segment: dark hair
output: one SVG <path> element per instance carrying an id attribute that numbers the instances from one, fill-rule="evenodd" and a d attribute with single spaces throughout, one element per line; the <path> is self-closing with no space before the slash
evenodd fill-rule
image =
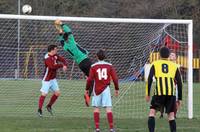
<path id="1" fill-rule="evenodd" d="M 168 47 L 162 47 L 159 52 L 160 52 L 160 57 L 163 58 L 168 58 L 170 54 L 170 51 Z"/>
<path id="2" fill-rule="evenodd" d="M 101 49 L 96 53 L 96 54 L 99 60 L 104 60 L 106 57 L 105 51 Z"/>
<path id="3" fill-rule="evenodd" d="M 57 48 L 57 45 L 49 45 L 48 48 L 48 52 L 50 52 L 56 48 Z"/>

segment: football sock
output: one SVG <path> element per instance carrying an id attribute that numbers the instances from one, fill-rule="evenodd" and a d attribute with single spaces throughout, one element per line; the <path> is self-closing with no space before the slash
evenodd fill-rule
<path id="1" fill-rule="evenodd" d="M 47 106 L 52 106 L 55 102 L 57 100 L 58 96 L 57 96 L 54 94 L 53 94 Z"/>
<path id="2" fill-rule="evenodd" d="M 176 121 L 174 120 L 170 120 L 169 123 L 171 132 L 176 132 Z"/>
<path id="3" fill-rule="evenodd" d="M 153 117 L 149 117 L 148 122 L 148 124 L 149 132 L 154 132 L 155 126 L 155 118 Z"/>
<path id="4" fill-rule="evenodd" d="M 100 113 L 98 112 L 94 112 L 94 116 L 95 128 L 98 129 L 99 129 L 99 117 Z"/>
<path id="5" fill-rule="evenodd" d="M 112 128 L 113 130 L 113 116 L 112 112 L 108 112 L 107 115 L 108 122 L 111 130 Z"/>
<path id="6" fill-rule="evenodd" d="M 39 98 L 39 103 L 38 101 L 39 109 L 43 109 L 42 108 L 45 98 L 46 97 L 41 95 Z"/>

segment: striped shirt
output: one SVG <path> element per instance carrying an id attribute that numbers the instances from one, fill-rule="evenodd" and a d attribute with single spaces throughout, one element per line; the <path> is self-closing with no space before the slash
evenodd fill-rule
<path id="1" fill-rule="evenodd" d="M 176 87 L 175 85 L 177 84 L 178 96 L 178 100 L 182 100 L 182 80 L 181 75 L 179 70 L 178 65 L 170 61 L 166 60 L 157 60 L 152 63 L 149 75 L 147 80 L 146 87 L 146 95 L 149 96 L 150 96 L 150 92 L 153 79 L 154 76 L 156 80 L 156 85 L 154 89 L 154 95 L 161 96 L 163 95 L 168 96 L 176 96 Z M 176 81 L 176 84 L 175 83 Z"/>

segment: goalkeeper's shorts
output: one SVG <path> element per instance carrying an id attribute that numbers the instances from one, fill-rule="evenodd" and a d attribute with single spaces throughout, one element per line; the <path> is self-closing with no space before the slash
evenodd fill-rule
<path id="1" fill-rule="evenodd" d="M 82 70 L 87 77 L 89 76 L 89 74 L 92 63 L 90 59 L 88 58 L 86 58 L 80 62 L 79 67 L 81 70 L 81 72 Z"/>
<path id="2" fill-rule="evenodd" d="M 54 92 L 59 90 L 58 84 L 56 79 L 52 79 L 54 80 L 46 81 L 42 81 L 42 86 L 40 90 L 42 92 L 46 94 L 50 91 Z"/>
<path id="3" fill-rule="evenodd" d="M 94 93 L 94 96 L 92 98 L 92 106 L 95 107 L 112 107 L 112 103 L 110 89 L 108 85 L 107 88 L 99 95 L 95 95 Z"/>

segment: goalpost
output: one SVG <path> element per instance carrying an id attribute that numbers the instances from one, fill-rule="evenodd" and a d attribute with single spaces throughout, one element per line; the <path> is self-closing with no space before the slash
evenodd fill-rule
<path id="1" fill-rule="evenodd" d="M 193 116 L 193 69 L 192 65 L 193 55 L 193 24 L 192 20 L 149 19 L 132 19 L 110 18 L 69 17 L 45 16 L 19 15 L 0 14 L 1 37 L 0 42 L 1 54 L 2 56 L 0 62 L 0 80 L 3 86 L 0 86 L 0 96 L 6 96 L 10 97 L 10 94 L 13 94 L 9 88 L 16 91 L 22 89 L 21 97 L 17 97 L 9 100 L 0 101 L 0 105 L 6 107 L 6 109 L 0 109 L 0 115 L 7 113 L 11 115 L 15 115 L 18 113 L 24 113 L 28 116 L 32 115 L 33 109 L 37 109 L 37 103 L 40 84 L 39 84 L 43 71 L 43 57 L 46 52 L 46 48 L 36 48 L 32 50 L 38 54 L 37 61 L 38 72 L 39 76 L 37 79 L 34 75 L 34 67 L 33 60 L 26 60 L 29 62 L 26 68 L 26 72 L 28 79 L 23 78 L 22 73 L 22 66 L 25 60 L 18 55 L 14 54 L 16 53 L 29 52 L 30 46 L 42 44 L 42 47 L 46 47 L 50 44 L 59 44 L 56 31 L 53 24 L 54 20 L 59 19 L 66 23 L 71 27 L 76 39 L 79 44 L 90 52 L 90 58 L 95 61 L 95 51 L 101 48 L 106 49 L 108 56 L 108 60 L 116 67 L 120 81 L 120 96 L 117 98 L 113 97 L 113 102 L 115 115 L 119 118 L 144 118 L 149 106 L 147 105 L 144 99 L 145 91 L 144 79 L 143 78 L 144 66 L 150 59 L 150 54 L 156 54 L 160 47 L 166 44 L 166 38 L 169 37 L 172 45 L 178 43 L 179 47 L 171 50 L 175 50 L 179 58 L 185 58 L 184 61 L 187 65 L 181 64 L 183 69 L 184 79 L 184 87 L 188 88 L 183 90 L 184 92 L 184 102 L 188 102 L 180 112 L 180 117 L 187 117 L 192 120 Z M 59 71 L 58 78 L 60 82 L 61 91 L 63 91 L 63 96 L 58 102 L 57 114 L 68 116 L 83 116 L 85 115 L 80 113 L 88 113 L 88 109 L 85 108 L 82 99 L 85 83 L 82 72 L 78 68 L 76 64 L 74 65 L 68 54 L 66 53 L 60 48 L 59 53 L 69 59 L 68 72 L 65 74 Z M 8 104 L 14 100 L 17 106 L 13 108 Z M 18 70 L 18 80 L 14 82 L 11 81 L 17 77 L 13 74 Z M 11 109 L 18 109 L 15 111 L 8 111 Z M 70 111 L 65 109 L 70 106 Z M 30 99 L 27 95 L 33 95 Z M 16 32 L 20 30 L 20 35 Z M 29 84 L 25 85 L 27 80 Z M 72 89 L 67 88 L 72 86 Z M 23 100 L 28 100 L 31 102 L 25 101 Z M 70 114 L 69 111 L 74 113 Z"/>

